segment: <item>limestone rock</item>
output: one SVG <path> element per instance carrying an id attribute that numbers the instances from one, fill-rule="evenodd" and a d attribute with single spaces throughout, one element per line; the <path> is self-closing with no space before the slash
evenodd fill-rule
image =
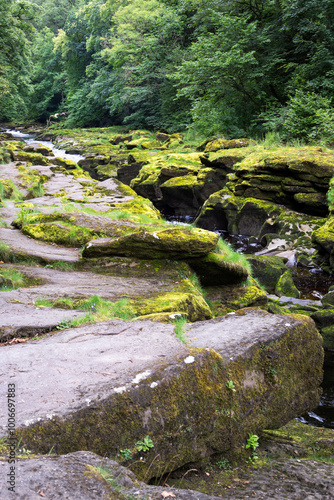
<path id="1" fill-rule="evenodd" d="M 173 334 L 173 325 L 143 321 L 134 322 L 112 321 L 65 330 L 47 338 L 6 348 L 2 364 L 1 382 L 14 381 L 19 389 L 20 410 L 17 414 L 16 432 L 22 448 L 41 453 L 48 453 L 52 447 L 54 453 L 63 454 L 84 449 L 109 457 L 115 457 L 124 447 L 134 451 L 129 465 L 139 478 L 159 477 L 166 469 L 167 463 L 170 470 L 219 452 L 225 452 L 244 443 L 249 432 L 258 433 L 261 429 L 279 427 L 318 404 L 323 360 L 322 340 L 312 320 L 304 316 L 273 315 L 258 309 L 245 309 L 231 315 L 189 325 L 184 332 L 189 345 L 181 343 Z M 147 435 L 152 439 L 154 447 L 143 453 L 135 449 L 135 443 Z M 3 412 L 0 417 L 1 436 L 7 435 L 7 418 Z M 230 380 L 234 381 L 235 393 L 227 387 Z M 22 371 L 22 358 L 26 363 Z M 57 363 L 53 361 L 57 351 Z"/>
<path id="2" fill-rule="evenodd" d="M 277 152 L 255 152 L 249 155 L 238 164 L 236 170 L 237 179 L 233 184 L 234 193 L 239 196 L 256 198 L 282 204 L 293 210 L 301 210 L 311 215 L 327 216 L 328 212 L 328 205 L 326 199 L 326 194 L 329 188 L 329 184 L 334 172 L 333 153 L 322 152 L 319 148 L 312 148 L 282 148 Z"/>
<path id="3" fill-rule="evenodd" d="M 252 142 L 250 139 L 234 139 L 230 140 L 220 139 L 216 139 L 212 141 L 207 143 L 204 152 L 213 152 L 217 151 L 221 149 L 226 149 L 241 148 L 249 146 Z"/>
<path id="4" fill-rule="evenodd" d="M 204 494 L 197 491 L 182 490 L 165 486 L 151 486 L 137 480 L 134 474 L 128 469 L 119 465 L 116 461 L 85 451 L 81 451 L 60 456 L 48 455 L 37 457 L 22 458 L 17 460 L 16 465 L 15 486 L 15 493 L 8 491 L 6 482 L 2 481 L 0 485 L 0 495 L 3 500 L 9 500 L 15 496 L 15 500 L 33 500 L 41 498 L 53 499 L 58 498 L 66 500 L 127 500 L 135 498 L 139 500 L 149 499 L 156 500 L 170 497 L 179 500 L 219 500 L 219 497 Z M 0 461 L 0 470 L 3 478 L 10 472 L 7 461 Z"/>
<path id="5" fill-rule="evenodd" d="M 183 228 L 182 227 L 158 228 L 149 232 L 143 228 L 137 228 L 130 233 L 114 238 L 95 239 L 90 242 L 84 247 L 82 255 L 86 258 L 111 255 L 130 256 L 148 259 L 163 258 L 179 258 L 184 259 L 195 256 L 204 255 L 208 253 L 214 249 L 218 241 L 218 237 L 215 233 L 196 228 Z"/>

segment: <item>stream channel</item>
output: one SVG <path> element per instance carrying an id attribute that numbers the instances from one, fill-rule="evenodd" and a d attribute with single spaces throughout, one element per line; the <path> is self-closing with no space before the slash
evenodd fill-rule
<path id="1" fill-rule="evenodd" d="M 324 373 L 324 377 L 322 385 L 323 391 L 319 406 L 316 409 L 296 419 L 302 422 L 314 426 L 332 428 L 334 429 L 334 353 L 327 353 L 331 355 L 325 357 Z M 293 276 L 295 284 L 301 292 L 301 299 L 287 299 L 293 302 L 300 301 L 313 301 L 318 304 L 323 295 L 327 293 L 330 286 L 334 284 L 334 277 L 330 277 L 318 269 L 300 269 L 295 266 L 293 268 Z M 52 149 L 54 156 L 69 159 L 76 162 L 85 157 L 79 155 L 67 154 L 64 150 L 56 149 L 51 141 L 36 140 L 35 136 L 31 134 L 26 134 L 16 130 L 7 129 L 6 131 L 12 134 L 14 138 L 25 141 L 28 144 L 36 142 Z M 248 245 L 248 237 L 238 236 L 232 236 L 219 232 L 223 238 L 229 241 L 235 249 L 243 253 L 255 253 L 261 249 L 254 246 Z M 165 217 L 172 223 L 191 223 L 193 218 L 187 217 Z"/>

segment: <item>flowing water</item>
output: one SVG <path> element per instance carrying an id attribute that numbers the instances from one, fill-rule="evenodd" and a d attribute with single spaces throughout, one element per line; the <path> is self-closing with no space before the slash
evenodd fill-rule
<path id="1" fill-rule="evenodd" d="M 71 160 L 77 163 L 79 160 L 85 158 L 80 155 L 68 154 L 63 150 L 55 148 L 51 141 L 37 140 L 35 135 L 31 134 L 27 134 L 17 130 L 7 129 L 5 131 L 11 133 L 14 138 L 18 140 L 21 140 L 29 144 L 37 143 L 42 145 L 51 149 L 55 157 L 58 157 Z"/>

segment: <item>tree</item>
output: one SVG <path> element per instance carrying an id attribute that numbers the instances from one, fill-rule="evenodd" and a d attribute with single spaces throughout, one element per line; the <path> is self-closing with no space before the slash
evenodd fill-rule
<path id="1" fill-rule="evenodd" d="M 27 111 L 27 101 L 30 91 L 30 81 L 29 77 L 30 65 L 30 39 L 33 32 L 33 28 L 31 24 L 34 14 L 33 6 L 23 0 L 18 1 L 12 0 L 0 0 L 0 120 L 7 121 L 18 119 L 26 115 Z"/>

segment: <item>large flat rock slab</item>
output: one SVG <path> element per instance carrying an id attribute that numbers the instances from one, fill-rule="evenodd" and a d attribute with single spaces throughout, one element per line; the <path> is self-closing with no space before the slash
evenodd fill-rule
<path id="1" fill-rule="evenodd" d="M 67 248 L 54 245 L 49 245 L 32 239 L 22 234 L 21 231 L 14 229 L 0 227 L 0 240 L 10 248 L 11 252 L 21 258 L 27 259 L 31 258 L 42 263 L 50 263 L 60 261 L 71 263 L 75 263 L 79 261 L 79 249 L 75 248 Z"/>
<path id="2" fill-rule="evenodd" d="M 80 311 L 67 311 L 62 309 L 48 308 L 42 308 L 36 307 L 31 304 L 24 304 L 7 300 L 0 295 L 0 342 L 4 342 L 13 337 L 32 337 L 36 335 L 41 335 L 53 331 L 63 322 L 70 321 L 86 314 Z"/>
<path id="3" fill-rule="evenodd" d="M 187 345 L 177 339 L 171 325 L 142 321 L 131 322 L 113 321 L 67 330 L 37 341 L 2 348 L 1 382 L 2 398 L 6 397 L 8 383 L 14 384 L 17 389 L 17 434 L 25 448 L 47 454 L 51 448 L 59 454 L 86 449 L 104 456 L 115 457 L 124 448 L 132 450 L 131 466 L 139 475 L 152 477 L 172 469 L 212 454 L 226 451 L 245 442 L 248 432 L 258 432 L 264 428 L 278 427 L 317 405 L 319 400 L 323 357 L 322 340 L 311 319 L 303 316 L 286 316 L 272 315 L 259 309 L 244 309 L 234 314 L 189 326 L 186 331 Z M 147 435 L 153 440 L 154 448 L 143 453 L 134 448 L 135 443 Z M 6 435 L 6 418 L 3 414 L 1 422 L 2 436 Z"/>
<path id="4" fill-rule="evenodd" d="M 158 486 L 150 486 L 137 480 L 134 474 L 114 461 L 101 457 L 89 452 L 78 452 L 58 457 L 52 456 L 43 456 L 30 459 L 22 459 L 17 462 L 16 467 L 15 490 L 10 491 L 4 481 L 0 483 L 0 495 L 2 500 L 38 500 L 43 497 L 47 499 L 80 500 L 127 500 L 131 499 L 146 500 L 159 500 L 170 497 L 179 500 L 219 500 L 219 497 L 208 495 L 195 491 Z M 0 461 L 1 478 L 5 478 L 9 470 L 8 461 Z"/>
<path id="5" fill-rule="evenodd" d="M 28 277 L 42 282 L 41 284 L 27 288 L 22 288 L 0 293 L 0 297 L 9 301 L 18 300 L 23 303 L 30 303 L 41 297 L 56 300 L 63 297 L 79 300 L 96 295 L 112 301 L 122 298 L 148 297 L 171 290 L 174 286 L 173 279 L 177 280 L 178 274 L 162 270 L 158 275 L 151 265 L 151 273 L 147 267 L 145 276 L 135 276 L 137 266 L 139 267 L 138 261 L 121 260 L 117 266 L 117 260 L 115 266 L 105 267 L 104 272 L 76 271 L 63 271 L 55 269 L 42 267 L 34 267 L 19 265 L 0 265 L 0 270 L 8 268 L 16 270 Z M 133 271 L 133 275 L 113 275 L 111 270 L 115 267 L 125 273 L 125 268 L 129 272 Z"/>

